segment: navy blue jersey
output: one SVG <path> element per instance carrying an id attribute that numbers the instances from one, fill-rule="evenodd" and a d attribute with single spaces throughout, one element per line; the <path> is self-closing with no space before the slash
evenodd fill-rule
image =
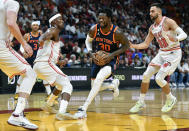
<path id="1" fill-rule="evenodd" d="M 119 49 L 119 42 L 116 42 L 114 39 L 114 34 L 117 29 L 117 26 L 116 26 L 112 24 L 110 31 L 108 33 L 104 34 L 101 29 L 99 24 L 97 24 L 96 27 L 96 31 L 94 39 L 94 42 L 93 42 L 95 46 L 96 50 L 97 51 L 101 50 L 111 53 Z"/>
<path id="2" fill-rule="evenodd" d="M 119 42 L 116 42 L 114 38 L 114 34 L 118 27 L 112 24 L 110 31 L 108 33 L 104 34 L 101 29 L 99 24 L 97 24 L 96 27 L 95 35 L 94 37 L 93 44 L 93 48 L 95 52 L 101 50 L 111 53 L 119 49 Z M 91 77 L 92 79 L 96 78 L 97 75 L 100 70 L 103 66 L 100 66 L 99 66 L 94 63 L 92 65 L 91 73 Z M 110 61 L 111 62 L 105 65 L 104 66 L 108 66 L 107 65 L 111 66 L 112 70 L 112 74 L 114 71 L 114 64 L 116 63 L 116 59 L 114 59 Z"/>
<path id="3" fill-rule="evenodd" d="M 33 55 L 30 57 L 26 59 L 28 63 L 32 66 L 33 66 L 33 63 L 37 55 L 37 52 L 39 48 L 39 38 L 41 35 L 39 32 L 38 35 L 35 36 L 30 32 L 28 36 L 29 37 L 28 40 L 28 44 L 32 47 L 33 51 Z"/>

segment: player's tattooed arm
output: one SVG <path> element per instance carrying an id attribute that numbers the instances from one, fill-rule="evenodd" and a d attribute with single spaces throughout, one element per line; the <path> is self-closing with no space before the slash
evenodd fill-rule
<path id="1" fill-rule="evenodd" d="M 49 28 L 51 29 L 48 29 L 45 33 L 40 36 L 39 41 L 40 42 L 44 42 L 45 40 L 49 40 L 54 36 L 55 30 L 54 28 Z"/>
<path id="2" fill-rule="evenodd" d="M 45 33 L 40 36 L 39 41 L 41 47 L 43 45 L 45 40 L 49 40 L 53 37 L 55 33 L 55 29 L 53 28 L 49 28 L 51 29 L 48 29 Z"/>
<path id="3" fill-rule="evenodd" d="M 112 53 L 111 52 L 111 56 L 113 59 L 115 55 L 116 56 L 124 52 L 125 52 L 125 50 L 129 48 L 129 42 L 127 38 L 124 34 L 120 28 L 118 28 L 115 33 L 114 36 L 115 42 L 122 44 L 121 45 L 121 47 L 117 50 Z"/>

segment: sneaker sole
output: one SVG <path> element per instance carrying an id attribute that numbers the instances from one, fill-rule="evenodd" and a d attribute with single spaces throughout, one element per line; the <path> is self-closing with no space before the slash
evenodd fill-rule
<path id="1" fill-rule="evenodd" d="M 175 98 L 173 106 L 167 111 L 164 111 L 160 110 L 165 113 L 171 111 L 169 110 L 173 110 L 172 109 L 176 103 L 177 102 L 177 98 L 176 100 Z"/>
<path id="2" fill-rule="evenodd" d="M 73 116 L 63 115 L 56 115 L 55 119 L 56 118 L 58 120 L 76 120 L 78 119 Z"/>
<path id="3" fill-rule="evenodd" d="M 25 127 L 19 124 L 20 125 L 13 124 L 7 121 L 8 124 L 12 126 L 21 127 L 25 128 L 26 129 L 33 130 L 37 130 L 39 128 L 31 128 Z"/>

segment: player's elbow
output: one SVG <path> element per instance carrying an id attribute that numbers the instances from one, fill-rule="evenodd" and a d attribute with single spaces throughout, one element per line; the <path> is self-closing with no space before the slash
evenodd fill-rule
<path id="1" fill-rule="evenodd" d="M 10 28 L 14 28 L 16 23 L 13 21 L 8 19 L 7 22 L 8 27 Z"/>

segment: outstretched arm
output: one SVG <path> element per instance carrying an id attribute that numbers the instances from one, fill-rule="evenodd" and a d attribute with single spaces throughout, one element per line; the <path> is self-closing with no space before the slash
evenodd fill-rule
<path id="1" fill-rule="evenodd" d="M 131 48 L 140 49 L 144 49 L 148 48 L 151 42 L 154 38 L 154 36 L 151 31 L 152 26 L 151 28 L 150 26 L 149 31 L 147 37 L 146 36 L 145 41 L 139 44 L 132 44 L 130 41 L 130 46 Z"/>

